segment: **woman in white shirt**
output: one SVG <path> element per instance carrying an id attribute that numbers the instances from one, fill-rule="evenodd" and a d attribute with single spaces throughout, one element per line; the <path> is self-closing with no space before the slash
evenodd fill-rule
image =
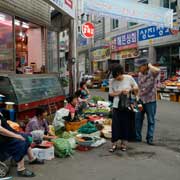
<path id="1" fill-rule="evenodd" d="M 131 115 L 128 109 L 119 109 L 119 96 L 122 95 L 128 96 L 132 90 L 136 95 L 138 92 L 138 88 L 137 84 L 133 78 L 132 76 L 124 74 L 123 66 L 119 65 L 115 67 L 112 72 L 113 79 L 111 81 L 109 88 L 109 94 L 112 98 L 113 96 L 113 106 L 112 125 L 112 146 L 109 151 L 111 152 L 115 152 L 113 151 L 117 150 L 117 141 L 120 140 L 121 140 L 121 150 L 125 151 L 127 147 L 127 142 L 129 138 L 130 133 L 129 130 L 129 123 L 131 116 Z"/>

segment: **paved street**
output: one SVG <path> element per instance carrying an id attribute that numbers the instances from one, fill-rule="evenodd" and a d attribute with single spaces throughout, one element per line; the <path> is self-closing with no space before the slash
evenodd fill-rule
<path id="1" fill-rule="evenodd" d="M 29 167 L 35 171 L 37 175 L 33 180 L 72 180 L 70 179 L 77 180 L 123 180 L 153 180 L 151 179 L 160 180 L 179 180 L 180 178 L 180 118 L 180 103 L 175 103 L 164 101 L 159 101 L 158 106 L 156 136 L 155 141 L 157 146 L 148 146 L 145 142 L 139 143 L 129 143 L 129 148 L 127 152 L 123 152 L 119 151 L 114 154 L 110 154 L 108 151 L 109 145 L 110 147 L 110 142 L 99 148 L 92 150 L 88 152 L 76 152 L 74 156 L 66 159 L 56 159 L 52 161 L 47 161 L 44 166 L 34 166 Z M 107 93 L 98 92 L 98 90 L 91 90 L 92 94 L 100 95 L 106 97 L 107 97 Z M 12 169 L 11 172 L 15 180 L 24 179 L 22 178 L 15 177 L 15 169 Z M 143 137 L 145 138 L 145 132 Z"/>

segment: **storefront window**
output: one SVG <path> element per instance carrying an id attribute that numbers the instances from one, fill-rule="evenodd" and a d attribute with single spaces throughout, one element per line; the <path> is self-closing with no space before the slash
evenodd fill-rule
<path id="1" fill-rule="evenodd" d="M 157 58 L 157 62 L 160 66 L 167 67 L 168 73 L 168 75 L 169 77 L 175 75 L 176 73 L 176 71 L 180 70 L 180 66 L 179 53 L 179 47 L 178 45 L 176 46 L 165 47 L 157 48 L 156 50 Z"/>
<path id="2" fill-rule="evenodd" d="M 12 17 L 6 14 L 2 13 L 0 13 L 0 71 L 12 71 L 14 70 L 13 55 L 13 30 Z"/>
<path id="3" fill-rule="evenodd" d="M 21 74 L 26 73 L 24 74 L 42 73 L 43 61 L 43 54 L 42 49 L 43 51 L 43 46 L 42 35 L 43 37 L 42 27 L 38 25 L 31 23 L 19 18 L 15 18 L 15 32 L 16 52 L 16 72 L 17 74 Z"/>
<path id="4" fill-rule="evenodd" d="M 49 31 L 48 34 L 48 71 L 51 72 L 58 72 L 59 67 L 58 62 L 58 37 L 57 32 Z"/>

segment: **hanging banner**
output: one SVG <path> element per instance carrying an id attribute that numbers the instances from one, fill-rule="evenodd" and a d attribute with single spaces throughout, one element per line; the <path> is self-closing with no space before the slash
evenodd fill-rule
<path id="1" fill-rule="evenodd" d="M 159 26 L 163 26 L 172 28 L 173 24 L 173 10 L 165 8 L 159 7 L 153 7 L 147 4 L 140 3 L 134 2 L 131 0 L 125 0 L 127 1 L 121 0 L 100 0 L 102 1 L 96 0 L 84 0 L 84 9 L 85 13 L 98 15 L 102 16 L 106 16 L 117 19 L 125 18 L 128 20 L 136 22 L 150 24 Z"/>

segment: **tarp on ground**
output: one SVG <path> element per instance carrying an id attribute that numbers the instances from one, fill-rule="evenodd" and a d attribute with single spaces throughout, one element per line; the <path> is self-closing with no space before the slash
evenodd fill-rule
<path id="1" fill-rule="evenodd" d="M 84 9 L 85 13 L 98 15 L 99 16 L 109 16 L 109 17 L 118 19 L 125 18 L 130 21 L 132 22 L 134 21 L 135 22 L 149 24 L 160 26 L 162 26 L 172 28 L 173 24 L 173 10 L 166 8 L 158 7 L 154 7 L 150 5 L 141 3 L 138 3 L 131 0 L 84 0 Z"/>

